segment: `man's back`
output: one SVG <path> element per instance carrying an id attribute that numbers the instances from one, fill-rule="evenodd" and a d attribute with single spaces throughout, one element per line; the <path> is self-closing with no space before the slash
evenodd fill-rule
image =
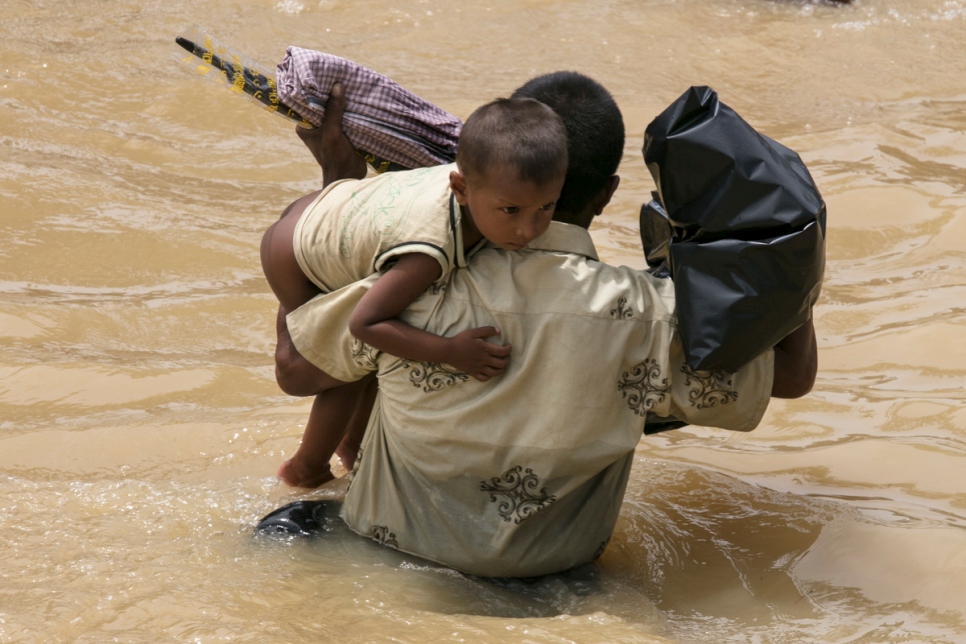
<path id="1" fill-rule="evenodd" d="M 529 576 L 562 570 L 600 555 L 614 527 L 633 457 L 648 410 L 702 424 L 746 430 L 756 426 L 768 402 L 772 367 L 770 351 L 740 374 L 725 377 L 682 371 L 683 359 L 675 333 L 673 289 L 670 283 L 627 268 L 617 268 L 598 263 L 589 234 L 579 227 L 556 224 L 528 250 L 511 253 L 488 247 L 474 256 L 469 269 L 454 273 L 443 292 L 426 294 L 406 313 L 406 322 L 445 336 L 473 326 L 492 325 L 502 328 L 501 341 L 513 344 L 511 364 L 504 376 L 486 383 L 476 382 L 446 366 L 407 362 L 387 355 L 373 356 L 360 347 L 342 362 L 346 380 L 359 376 L 370 359 L 379 365 L 380 395 L 371 420 L 358 469 L 345 501 L 344 517 L 352 529 L 386 544 L 476 575 Z M 354 295 L 336 293 L 315 307 L 318 316 L 306 318 L 305 329 L 318 328 L 333 299 Z M 299 319 L 289 320 L 298 345 Z"/>

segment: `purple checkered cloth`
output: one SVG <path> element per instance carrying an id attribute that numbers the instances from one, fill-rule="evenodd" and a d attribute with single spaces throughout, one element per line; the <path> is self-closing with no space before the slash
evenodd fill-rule
<path id="1" fill-rule="evenodd" d="M 308 121 L 319 127 L 324 115 L 324 106 L 333 83 L 342 83 L 346 98 L 346 109 L 343 119 L 343 129 L 355 148 L 408 168 L 424 167 L 449 163 L 455 159 L 459 134 L 462 126 L 460 119 L 415 95 L 388 78 L 370 69 L 337 56 L 296 47 L 289 47 L 283 60 L 277 67 L 277 87 L 280 101 L 293 109 Z"/>

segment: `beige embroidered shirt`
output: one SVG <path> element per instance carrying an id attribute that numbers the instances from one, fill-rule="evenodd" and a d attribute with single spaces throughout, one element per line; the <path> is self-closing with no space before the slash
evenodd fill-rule
<path id="1" fill-rule="evenodd" d="M 554 223 L 546 234 L 521 251 L 507 252 L 488 246 L 473 255 L 468 269 L 455 271 L 445 283 L 422 296 L 404 315 L 407 323 L 447 337 L 468 328 L 494 324 L 502 330 L 496 341 L 512 343 L 511 364 L 502 376 L 482 384 L 446 365 L 414 363 L 376 352 L 352 340 L 347 333 L 322 345 L 314 341 L 313 329 L 324 328 L 329 316 L 344 317 L 339 309 L 353 306 L 371 280 L 319 297 L 288 316 L 290 331 L 300 352 L 330 374 L 351 381 L 378 367 L 380 391 L 363 446 L 362 457 L 344 502 L 343 517 L 353 530 L 387 545 L 469 573 L 491 576 L 530 576 L 556 572 L 593 559 L 603 552 L 617 519 L 632 460 L 648 411 L 698 424 L 745 431 L 755 428 L 769 403 L 774 358 L 770 350 L 736 374 L 694 372 L 685 366 L 675 322 L 673 284 L 636 270 L 599 263 L 589 233 L 578 227 Z"/>

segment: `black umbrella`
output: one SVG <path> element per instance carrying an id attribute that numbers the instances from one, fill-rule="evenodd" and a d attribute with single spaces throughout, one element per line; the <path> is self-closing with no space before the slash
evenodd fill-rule
<path id="1" fill-rule="evenodd" d="M 207 64 L 220 70 L 233 91 L 246 94 L 272 111 L 304 127 L 311 128 L 313 124 L 296 111 L 279 100 L 275 79 L 252 69 L 241 62 L 241 57 L 236 55 L 229 61 L 207 48 L 179 35 L 175 40 L 178 45 Z M 403 170 L 403 166 L 388 161 L 368 152 L 357 150 L 358 154 L 377 172 Z"/>
<path id="2" fill-rule="evenodd" d="M 243 65 L 239 62 L 228 62 L 208 49 L 179 35 L 176 39 L 177 44 L 186 50 L 224 73 L 230 85 L 247 94 L 277 113 L 294 121 L 306 127 L 312 127 L 310 123 L 294 110 L 280 102 L 278 98 L 275 80 L 266 76 Z"/>

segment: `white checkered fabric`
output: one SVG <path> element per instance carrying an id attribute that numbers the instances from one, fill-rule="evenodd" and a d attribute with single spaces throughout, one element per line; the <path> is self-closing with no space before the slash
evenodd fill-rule
<path id="1" fill-rule="evenodd" d="M 277 87 L 280 101 L 298 112 L 308 121 L 317 126 L 321 124 L 330 89 L 335 82 L 343 85 L 346 98 L 346 109 L 343 120 L 343 128 L 353 145 L 359 150 L 409 168 L 438 165 L 454 161 L 462 122 L 456 117 L 417 96 L 382 74 L 343 58 L 317 51 L 289 46 L 283 60 L 277 67 Z"/>

